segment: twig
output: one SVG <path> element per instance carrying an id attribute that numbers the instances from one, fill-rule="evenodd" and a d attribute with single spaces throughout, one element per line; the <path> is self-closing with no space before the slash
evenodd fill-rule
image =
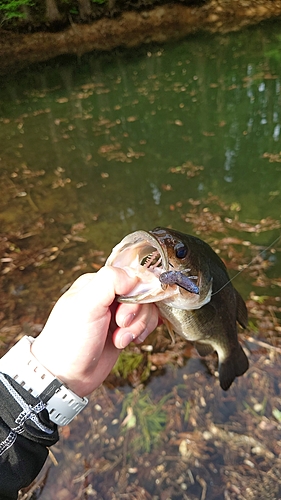
<path id="1" fill-rule="evenodd" d="M 205 480 L 199 476 L 197 474 L 196 479 L 202 488 L 202 491 L 200 500 L 205 500 L 206 498 L 207 488 L 207 484 Z"/>
<path id="2" fill-rule="evenodd" d="M 281 353 L 281 348 L 271 345 L 259 340 L 254 338 L 255 337 L 244 337 L 244 340 L 246 340 L 250 342 L 256 343 L 258 345 L 267 349 L 277 351 L 275 352 Z"/>

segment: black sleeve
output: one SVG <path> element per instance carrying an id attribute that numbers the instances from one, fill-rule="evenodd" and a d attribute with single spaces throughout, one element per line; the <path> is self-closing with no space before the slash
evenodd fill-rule
<path id="1" fill-rule="evenodd" d="M 49 420 L 49 416 L 44 404 L 40 399 L 33 396 L 8 376 L 0 373 L 0 496 L 1 500 L 16 500 L 18 495 L 18 490 L 29 485 L 37 475 L 41 469 L 48 455 L 47 447 L 56 443 L 58 439 L 58 433 L 57 426 Z"/>

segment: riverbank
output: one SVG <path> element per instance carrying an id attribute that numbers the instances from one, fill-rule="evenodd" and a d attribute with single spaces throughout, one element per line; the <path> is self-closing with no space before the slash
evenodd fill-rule
<path id="1" fill-rule="evenodd" d="M 199 7 L 189 7 L 182 4 L 164 4 L 150 10 L 134 11 L 127 11 L 115 18 L 102 18 L 91 24 L 73 24 L 61 32 L 39 32 L 28 34 L 18 34 L 2 29 L 0 31 L 0 72 L 7 72 L 13 69 L 18 70 L 30 63 L 44 61 L 63 54 L 75 54 L 80 55 L 93 50 L 110 50 L 120 46 L 131 47 L 150 42 L 162 42 L 182 38 L 197 31 L 217 32 L 222 33 L 238 30 L 244 27 L 253 25 L 268 19 L 277 19 L 281 14 L 281 0 L 264 1 L 260 0 L 213 0 Z"/>

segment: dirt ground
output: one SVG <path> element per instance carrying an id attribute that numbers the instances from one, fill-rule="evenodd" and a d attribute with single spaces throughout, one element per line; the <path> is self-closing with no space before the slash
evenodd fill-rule
<path id="1" fill-rule="evenodd" d="M 81 55 L 92 50 L 111 50 L 120 46 L 132 47 L 151 42 L 163 42 L 180 38 L 200 30 L 211 32 L 226 32 L 238 30 L 246 26 L 253 25 L 268 19 L 277 19 L 281 14 L 281 0 L 273 0 L 269 1 L 259 0 L 212 0 L 199 7 L 189 7 L 179 3 L 172 3 L 164 4 L 150 10 L 132 11 L 127 11 L 115 18 L 102 18 L 91 24 L 73 24 L 62 32 L 38 32 L 30 34 L 16 34 L 4 29 L 0 29 L 0 73 L 17 71 L 29 63 L 47 60 L 62 54 L 76 54 Z"/>

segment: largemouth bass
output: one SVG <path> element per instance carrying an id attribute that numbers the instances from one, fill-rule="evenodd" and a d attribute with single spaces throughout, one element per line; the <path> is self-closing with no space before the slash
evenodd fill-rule
<path id="1" fill-rule="evenodd" d="M 207 243 L 196 237 L 170 229 L 160 227 L 150 231 L 137 231 L 126 236 L 113 250 L 105 265 L 132 268 L 139 279 L 137 286 L 131 291 L 130 295 L 119 297 L 120 302 L 141 303 L 154 302 L 158 308 L 160 316 L 167 326 L 169 331 L 173 331 L 188 340 L 193 342 L 199 354 L 204 356 L 216 350 L 218 356 L 220 384 L 223 390 L 227 390 L 237 376 L 244 375 L 249 365 L 247 357 L 238 340 L 237 331 L 237 321 L 244 329 L 247 324 L 247 309 L 244 301 L 229 279 L 226 267 L 220 258 Z"/>

